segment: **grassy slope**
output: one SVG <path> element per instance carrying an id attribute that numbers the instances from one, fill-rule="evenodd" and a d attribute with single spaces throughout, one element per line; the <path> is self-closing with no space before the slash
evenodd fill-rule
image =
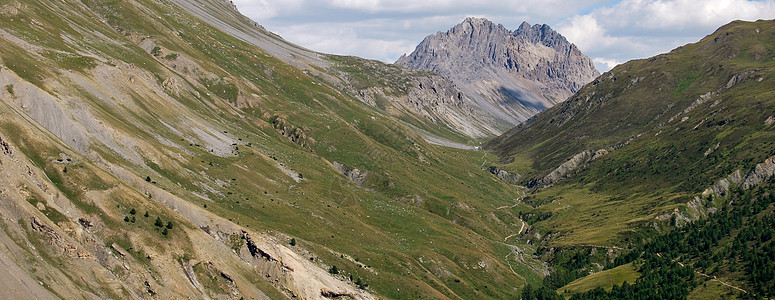
<path id="1" fill-rule="evenodd" d="M 773 233 L 775 197 L 775 180 L 771 179 L 750 190 L 733 189 L 719 210 L 705 218 L 656 236 L 626 256 L 617 258 L 618 263 L 630 262 L 639 269 L 641 276 L 632 284 L 606 294 L 602 289 L 583 294 L 574 294 L 575 298 L 586 299 L 619 298 L 623 297 L 645 299 L 653 296 L 674 298 L 680 295 L 693 299 L 714 298 L 767 298 L 775 293 L 775 273 L 770 269 L 775 252 Z M 592 278 L 595 274 L 578 280 L 585 281 Z"/>
<path id="2" fill-rule="evenodd" d="M 599 287 L 609 290 L 615 285 L 620 285 L 627 281 L 630 284 L 634 283 L 639 276 L 639 275 L 634 266 L 630 263 L 615 268 L 602 271 L 576 280 L 558 289 L 558 292 L 563 293 L 578 293 L 587 291 Z"/>
<path id="3" fill-rule="evenodd" d="M 739 292 L 724 285 L 717 281 L 706 281 L 705 283 L 694 290 L 687 298 L 691 300 L 700 299 L 710 299 L 714 298 L 733 299 L 739 299 Z"/>
<path id="4" fill-rule="evenodd" d="M 775 92 L 770 88 L 775 83 L 770 75 L 775 67 L 772 57 L 775 52 L 775 26 L 772 21 L 734 22 L 721 28 L 701 41 L 652 58 L 628 62 L 608 72 L 567 101 L 540 114 L 531 124 L 513 130 L 490 142 L 489 147 L 502 155 L 515 157 L 515 161 L 502 167 L 523 174 L 525 184 L 533 178 L 541 178 L 574 155 L 584 150 L 595 150 L 613 146 L 640 135 L 629 144 L 588 164 L 570 178 L 530 196 L 534 203 L 552 203 L 537 208 L 540 213 L 554 213 L 551 218 L 537 226 L 546 231 L 560 232 L 560 238 L 553 241 L 555 245 L 577 244 L 582 241 L 589 243 L 609 243 L 626 239 L 630 231 L 639 228 L 657 214 L 681 206 L 716 180 L 738 169 L 745 171 L 775 154 L 774 132 L 764 121 L 773 115 Z M 747 72 L 744 80 L 685 114 L 669 121 L 705 93 L 721 90 L 734 75 Z"/>
<path id="5" fill-rule="evenodd" d="M 256 48 L 228 36 L 183 13 L 167 1 L 84 1 L 89 10 L 77 3 L 65 2 L 55 4 L 30 1 L 17 18 L 3 19 L 3 28 L 37 45 L 66 52 L 69 58 L 86 52 L 99 58 L 101 66 L 121 61 L 135 65 L 161 83 L 167 77 L 180 76 L 190 92 L 156 98 L 139 90 L 128 106 L 115 106 L 77 87 L 65 92 L 74 94 L 107 125 L 139 143 L 145 164 L 133 164 L 107 145 L 97 142 L 91 148 L 109 163 L 123 166 L 139 178 L 152 177 L 159 187 L 187 199 L 243 226 L 265 229 L 298 238 L 300 246 L 312 250 L 320 264 L 337 265 L 344 276 L 362 277 L 374 293 L 391 298 L 443 297 L 510 297 L 524 281 L 510 272 L 504 258 L 510 249 L 499 241 L 515 231 L 516 216 L 509 212 L 490 216 L 496 207 L 513 203 L 518 196 L 516 191 L 482 170 L 479 165 L 496 159 L 484 153 L 445 149 L 428 145 L 403 125 L 356 100 L 344 96 Z M 23 50 L 3 41 L 2 63 L 29 81 L 47 89 L 42 79 L 68 81 L 55 75 L 63 68 L 78 70 L 49 59 L 26 57 Z M 188 117 L 236 138 L 235 155 L 223 157 L 210 153 L 183 122 Z M 302 129 L 310 144 L 309 150 L 290 141 L 269 124 L 273 116 L 283 116 L 292 127 Z M 377 174 L 363 189 L 343 177 L 330 164 L 333 160 Z M 170 67 L 174 62 L 163 58 L 173 52 L 197 62 L 209 75 L 195 76 Z M 26 154 L 39 158 L 39 169 L 48 170 L 60 150 L 27 153 L 44 146 L 23 148 Z M 135 44 L 150 37 L 165 53 L 157 58 Z M 297 184 L 275 167 L 276 161 L 303 175 L 304 180 Z M 76 58 L 67 64 L 79 64 L 87 77 L 93 66 L 88 59 Z M 83 178 L 74 184 L 88 190 L 100 190 L 99 184 Z M 61 36 L 81 37 L 83 31 L 94 32 L 82 42 L 63 40 Z M 38 16 L 43 29 L 29 30 L 25 24 Z M 226 89 L 207 89 L 214 79 L 226 83 Z M 368 271 L 339 253 L 346 254 L 374 270 Z M 517 268 L 525 276 L 536 278 L 528 268 Z M 115 214 L 111 224 L 121 224 L 122 215 Z M 20 145 L 25 138 L 19 136 L 11 141 Z M 39 68 L 28 69 L 34 58 Z M 229 96 L 236 87 L 239 98 Z M 97 21 L 104 17 L 109 27 Z M 170 130 L 161 120 L 179 130 Z M 410 202 L 418 196 L 421 204 Z M 210 200 L 193 195 L 194 191 Z"/>
<path id="6" fill-rule="evenodd" d="M 523 184 L 542 177 L 580 151 L 601 149 L 619 144 L 638 136 L 627 145 L 584 165 L 567 179 L 535 191 L 523 200 L 531 206 L 520 209 L 537 231 L 548 237 L 542 245 L 558 251 L 577 249 L 586 245 L 627 246 L 653 234 L 656 216 L 675 210 L 691 217 L 685 204 L 714 182 L 736 170 L 746 171 L 775 154 L 775 132 L 767 119 L 775 115 L 775 83 L 771 75 L 775 69 L 775 21 L 732 22 L 697 43 L 684 46 L 653 58 L 628 62 L 603 75 L 566 102 L 539 114 L 532 122 L 489 142 L 488 147 L 503 156 L 514 158 L 513 162 L 495 164 L 504 169 L 523 174 Z M 709 281 L 694 291 L 690 297 L 733 295 L 734 291 Z M 611 286 L 598 281 L 597 273 L 574 281 L 586 283 L 589 288 Z M 710 92 L 716 92 L 706 101 L 687 113 L 681 113 L 702 95 Z M 741 81 L 727 89 L 728 84 L 739 73 Z"/>
<path id="7" fill-rule="evenodd" d="M 429 77 L 439 80 L 447 80 L 436 74 L 428 71 L 416 70 L 372 60 L 363 59 L 358 57 L 329 55 L 328 59 L 332 62 L 335 70 L 344 73 L 354 90 L 358 91 L 376 88 L 383 90 L 389 97 L 405 97 L 409 92 L 412 78 Z M 377 108 L 389 115 L 431 134 L 448 140 L 465 144 L 478 144 L 482 142 L 454 131 L 445 124 L 439 124 L 430 119 L 411 112 L 407 112 L 405 108 L 401 108 L 399 104 L 391 103 L 395 100 L 379 97 L 375 100 Z"/>

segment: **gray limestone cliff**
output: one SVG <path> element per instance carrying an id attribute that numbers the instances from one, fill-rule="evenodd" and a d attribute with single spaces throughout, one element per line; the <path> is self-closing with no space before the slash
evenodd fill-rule
<path id="1" fill-rule="evenodd" d="M 524 22 L 515 32 L 482 18 L 467 18 L 465 21 L 446 32 L 439 32 L 425 38 L 411 54 L 402 56 L 396 64 L 416 69 L 433 71 L 448 78 L 474 101 L 473 106 L 487 112 L 497 120 L 503 131 L 527 119 L 533 115 L 564 100 L 599 75 L 591 59 L 547 25 L 530 25 Z"/>

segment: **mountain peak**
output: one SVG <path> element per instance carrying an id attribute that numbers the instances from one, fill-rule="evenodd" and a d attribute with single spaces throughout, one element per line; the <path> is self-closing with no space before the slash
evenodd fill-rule
<path id="1" fill-rule="evenodd" d="M 558 33 L 545 24 L 534 25 L 524 22 L 514 31 L 483 18 L 469 17 L 446 32 L 439 32 L 429 36 L 410 54 L 402 57 L 395 63 L 412 68 L 434 71 L 450 79 L 476 101 L 482 108 L 509 126 L 524 120 L 542 110 L 562 101 L 598 75 L 591 60 L 583 54 Z"/>
<path id="2" fill-rule="evenodd" d="M 461 24 L 463 23 L 478 24 L 492 23 L 492 22 L 485 18 L 479 17 L 467 17 Z"/>
<path id="3" fill-rule="evenodd" d="M 526 39 L 529 43 L 536 44 L 541 44 L 554 49 L 560 52 L 564 52 L 571 48 L 575 48 L 566 38 L 554 30 L 547 24 L 535 24 L 531 26 L 528 22 L 523 22 L 514 32 L 514 36 Z"/>
<path id="4" fill-rule="evenodd" d="M 500 24 L 496 24 L 485 18 L 473 17 L 467 17 L 464 21 L 455 26 L 446 32 L 447 35 L 458 33 L 460 32 L 471 33 L 471 31 L 477 31 L 490 33 L 503 32 L 507 32 L 508 30 Z"/>

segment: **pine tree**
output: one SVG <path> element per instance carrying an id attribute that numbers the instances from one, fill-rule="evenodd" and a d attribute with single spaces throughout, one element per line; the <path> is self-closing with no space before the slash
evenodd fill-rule
<path id="1" fill-rule="evenodd" d="M 365 288 L 364 284 L 361 279 L 362 278 L 358 277 L 355 283 L 358 287 L 359 289 L 363 289 Z"/>

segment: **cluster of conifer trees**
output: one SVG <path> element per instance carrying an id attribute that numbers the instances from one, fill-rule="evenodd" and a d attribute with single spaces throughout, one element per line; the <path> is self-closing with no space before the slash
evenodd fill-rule
<path id="1" fill-rule="evenodd" d="M 584 293 L 574 294 L 571 299 L 684 299 L 699 285 L 713 278 L 721 278 L 741 287 L 747 292 L 736 291 L 738 297 L 747 298 L 775 297 L 775 241 L 775 185 L 772 180 L 768 184 L 749 191 L 739 190 L 732 192 L 729 199 L 723 199 L 724 203 L 718 212 L 660 235 L 654 236 L 637 248 L 608 264 L 606 269 L 633 262 L 641 275 L 634 283 L 626 283 L 609 291 L 598 288 Z M 554 290 L 580 276 L 578 273 L 589 260 L 585 251 L 578 251 L 569 259 L 563 259 L 568 265 L 544 279 L 544 287 L 538 288 L 530 286 L 523 290 L 523 299 L 561 299 Z"/>

